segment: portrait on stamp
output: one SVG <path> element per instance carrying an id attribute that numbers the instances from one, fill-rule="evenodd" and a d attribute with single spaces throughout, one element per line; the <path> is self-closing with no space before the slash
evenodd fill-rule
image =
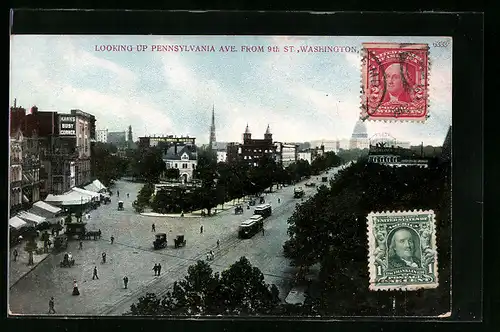
<path id="1" fill-rule="evenodd" d="M 369 255 L 370 289 L 375 290 L 383 289 L 398 290 L 413 290 L 421 288 L 434 288 L 438 286 L 437 263 L 434 224 L 434 211 L 415 211 L 371 213 L 368 217 L 368 232 L 370 251 Z"/>
<path id="2" fill-rule="evenodd" d="M 424 121 L 428 115 L 427 89 L 428 81 L 428 62 L 427 58 L 428 46 L 424 44 L 412 44 L 370 43 L 363 43 L 363 80 L 362 85 L 364 92 L 364 99 L 361 119 L 376 120 Z"/>

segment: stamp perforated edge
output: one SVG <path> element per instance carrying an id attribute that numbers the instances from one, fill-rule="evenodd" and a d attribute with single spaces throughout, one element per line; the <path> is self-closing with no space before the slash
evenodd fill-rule
<path id="1" fill-rule="evenodd" d="M 360 51 L 361 59 L 360 105 L 360 115 L 359 119 L 363 121 L 381 122 L 388 123 L 425 123 L 430 116 L 430 77 L 431 67 L 430 48 L 428 44 L 418 43 L 400 43 L 390 42 L 386 43 L 380 42 L 364 42 Z M 383 46 L 386 48 L 404 49 L 405 46 L 426 45 L 427 47 L 427 66 L 426 79 L 427 77 L 426 91 L 427 107 L 425 116 L 421 117 L 410 118 L 406 117 L 402 118 L 398 118 L 393 116 L 387 117 L 378 117 L 374 118 L 369 115 L 367 111 L 367 101 L 365 91 L 364 83 L 366 80 L 366 71 L 367 60 L 366 56 L 367 54 L 366 45 L 375 46 Z"/>
<path id="2" fill-rule="evenodd" d="M 436 220 L 434 210 L 419 210 L 392 211 L 374 212 L 368 213 L 367 220 L 368 254 L 369 285 L 369 291 L 412 291 L 422 289 L 431 289 L 439 287 L 438 260 L 438 251 L 436 237 Z M 388 215 L 411 215 L 416 213 L 423 214 L 428 214 L 432 216 L 432 220 L 431 225 L 432 225 L 431 240 L 432 247 L 435 251 L 434 267 L 435 275 L 435 283 L 416 285 L 392 286 L 376 286 L 374 285 L 376 277 L 375 260 L 372 253 L 376 246 L 373 234 L 374 227 L 373 218 L 377 216 Z"/>

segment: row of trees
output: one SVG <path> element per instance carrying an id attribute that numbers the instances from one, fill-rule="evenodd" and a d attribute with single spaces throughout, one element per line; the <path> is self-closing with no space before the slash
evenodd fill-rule
<path id="1" fill-rule="evenodd" d="M 226 270 L 221 273 L 214 273 L 209 265 L 205 261 L 200 261 L 188 268 L 188 274 L 181 280 L 174 283 L 172 290 L 162 297 L 150 293 L 140 298 L 138 302 L 132 305 L 128 315 L 195 315 L 199 314 L 208 315 L 245 315 L 268 314 L 276 310 L 279 305 L 279 292 L 276 286 L 265 283 L 263 273 L 257 268 L 252 266 L 246 257 L 242 257 Z"/>
<path id="2" fill-rule="evenodd" d="M 348 315 L 435 315 L 449 310 L 450 288 L 448 281 L 450 277 L 450 215 L 451 201 L 450 178 L 450 164 L 431 163 L 432 167 L 427 169 L 412 167 L 393 168 L 360 161 L 340 172 L 329 188 L 325 186 L 318 188 L 317 194 L 298 206 L 288 221 L 289 225 L 288 233 L 290 238 L 284 245 L 285 256 L 291 259 L 293 265 L 307 267 L 317 263 L 321 264 L 320 280 L 321 296 L 317 299 L 308 301 L 311 314 Z M 369 280 L 367 261 L 367 215 L 373 211 L 419 210 L 433 209 L 436 213 L 437 240 L 440 284 L 438 288 L 411 292 L 372 292 L 368 290 Z M 398 304 L 395 313 L 392 308 L 394 298 Z"/>
<path id="3" fill-rule="evenodd" d="M 179 213 L 183 211 L 191 211 L 199 209 L 207 209 L 209 216 L 213 207 L 231 200 L 241 198 L 247 195 L 255 195 L 261 193 L 268 188 L 272 191 L 275 184 L 293 183 L 313 174 L 318 174 L 326 169 L 341 164 L 341 159 L 332 152 L 328 153 L 315 159 L 311 165 L 306 160 L 300 160 L 283 169 L 273 158 L 261 158 L 257 166 L 252 167 L 246 162 L 242 160 L 232 163 L 217 163 L 216 156 L 212 150 L 198 150 L 198 164 L 193 177 L 199 181 L 201 185 L 188 192 L 184 187 L 171 189 L 167 192 L 158 192 L 151 206 L 155 212 L 164 213 Z"/>
<path id="4" fill-rule="evenodd" d="M 104 185 L 108 186 L 112 184 L 113 182 L 126 174 L 129 166 L 129 162 L 127 158 L 123 158 L 117 155 L 116 156 L 117 149 L 115 145 L 99 142 L 91 144 L 91 164 L 92 176 L 99 179 Z"/>

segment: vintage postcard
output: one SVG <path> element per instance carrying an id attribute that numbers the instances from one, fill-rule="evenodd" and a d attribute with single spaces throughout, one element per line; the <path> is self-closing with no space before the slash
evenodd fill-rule
<path id="1" fill-rule="evenodd" d="M 309 316 L 313 317 L 402 316 L 438 316 L 450 311 L 451 221 L 452 39 L 448 37 L 368 36 L 13 35 L 11 39 L 10 92 L 9 236 L 8 303 L 10 315 L 63 316 Z"/>

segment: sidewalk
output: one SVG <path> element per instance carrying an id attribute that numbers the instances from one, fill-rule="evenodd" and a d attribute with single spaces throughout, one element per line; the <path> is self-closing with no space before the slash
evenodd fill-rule
<path id="1" fill-rule="evenodd" d="M 48 253 L 37 254 L 35 251 L 33 254 L 33 265 L 28 265 L 29 254 L 24 249 L 27 241 L 23 241 L 14 247 L 10 247 L 9 266 L 9 289 L 27 274 L 37 267 L 37 265 L 47 258 L 50 254 L 53 246 L 50 247 Z M 37 238 L 37 248 L 43 250 L 43 241 L 39 241 Z M 18 255 L 15 262 L 13 253 L 14 249 L 17 249 Z M 53 238 L 51 235 L 50 238 L 53 244 Z"/>

